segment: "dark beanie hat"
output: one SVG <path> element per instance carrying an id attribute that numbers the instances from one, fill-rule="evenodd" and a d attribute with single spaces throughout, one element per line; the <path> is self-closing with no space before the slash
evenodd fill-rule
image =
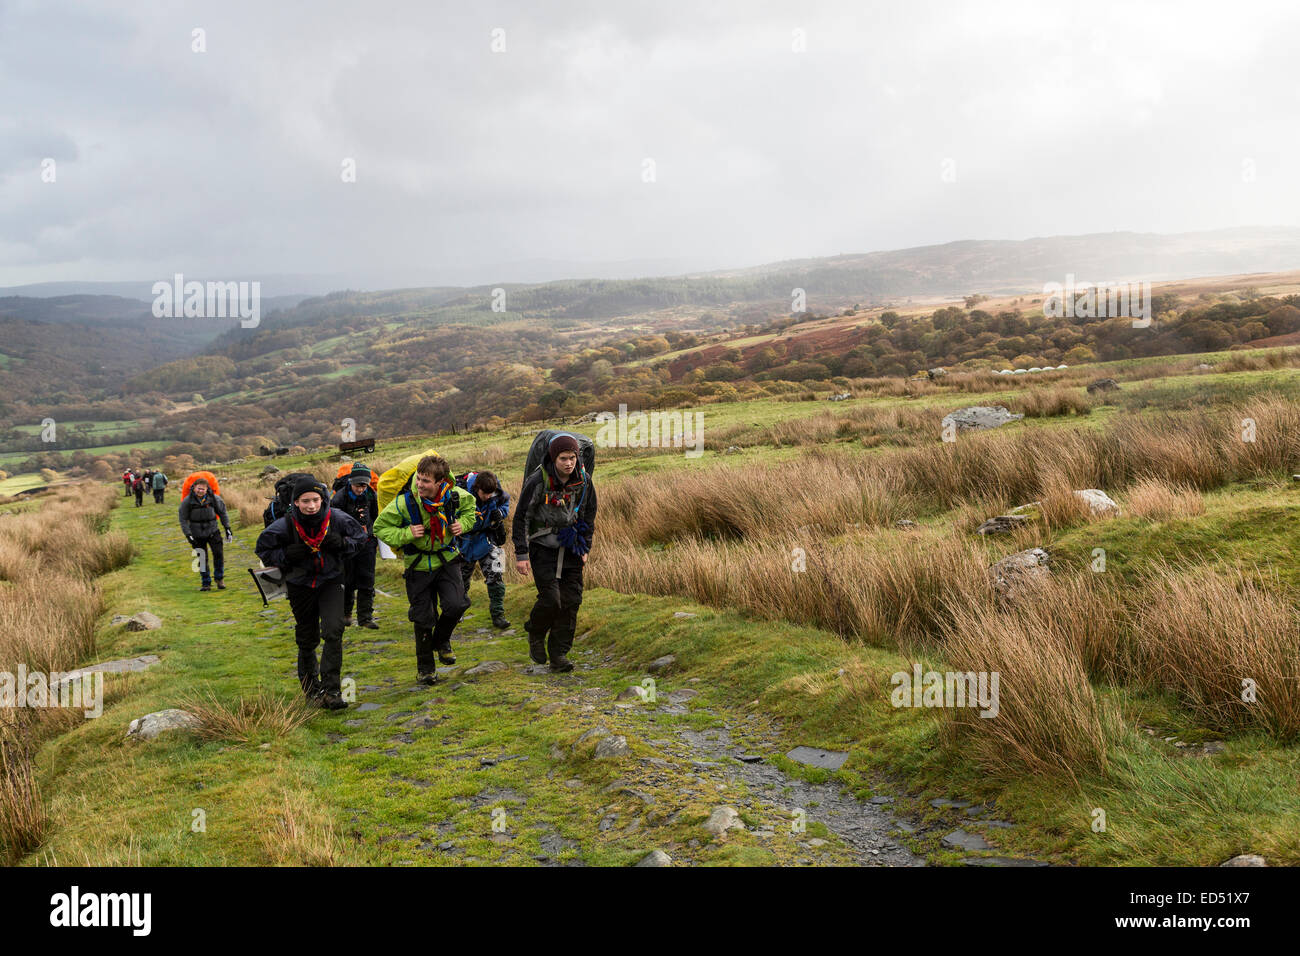
<path id="1" fill-rule="evenodd" d="M 348 476 L 348 483 L 361 483 L 370 484 L 372 477 L 371 470 L 361 463 L 354 463 L 352 470 Z"/>
<path id="2" fill-rule="evenodd" d="M 295 502 L 303 495 L 310 492 L 316 492 L 326 499 L 327 497 L 320 482 L 316 478 L 309 476 L 302 477 L 293 485 L 292 496 L 292 500 Z"/>
<path id="3" fill-rule="evenodd" d="M 573 435 L 566 433 L 560 433 L 552 438 L 548 446 L 548 456 L 553 461 L 561 454 L 568 452 L 578 454 L 580 450 L 579 442 Z"/>

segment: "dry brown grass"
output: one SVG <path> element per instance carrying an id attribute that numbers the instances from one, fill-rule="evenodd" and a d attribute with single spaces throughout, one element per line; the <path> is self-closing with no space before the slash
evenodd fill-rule
<path id="1" fill-rule="evenodd" d="M 946 743 L 964 743 L 988 772 L 1008 777 L 1027 772 L 1071 778 L 1090 773 L 1106 773 L 1108 749 L 1122 731 L 1118 716 L 1104 706 L 1091 685 L 1070 633 L 1055 628 L 1061 618 L 1025 616 L 1017 612 L 976 607 L 957 607 L 943 639 L 944 654 L 956 670 L 999 674 L 997 716 L 981 717 L 975 708 L 954 708 L 944 736 Z"/>
<path id="2" fill-rule="evenodd" d="M 233 510 L 237 512 L 232 518 L 232 524 L 240 529 L 250 527 L 261 528 L 262 513 L 273 494 L 273 483 L 260 486 L 232 481 L 222 485 L 222 497 L 229 511 Z"/>
<path id="3" fill-rule="evenodd" d="M 13 865 L 26 854 L 40 845 L 44 838 L 48 824 L 45 806 L 40 794 L 31 760 L 30 748 L 19 741 L 0 739 L 0 858 L 8 865 Z"/>
<path id="4" fill-rule="evenodd" d="M 1204 723 L 1220 732 L 1256 727 L 1285 742 L 1300 736 L 1300 617 L 1280 588 L 1266 590 L 1239 574 L 1228 577 L 1205 567 L 1189 572 L 1160 567 L 1151 572 L 1133 628 L 1132 677 L 1151 685 L 1171 689 Z M 1253 685 L 1255 700 L 1244 699 L 1243 689 Z"/>
<path id="5" fill-rule="evenodd" d="M 301 697 L 289 697 L 264 691 L 250 697 L 241 697 L 231 705 L 219 700 L 210 690 L 185 699 L 179 703 L 179 707 L 195 715 L 201 721 L 197 734 L 201 739 L 232 741 L 247 744 L 268 736 L 279 737 L 285 736 L 309 720 L 314 712 Z"/>
<path id="6" fill-rule="evenodd" d="M 281 808 L 261 837 L 263 849 L 272 865 L 283 866 L 335 866 L 353 863 L 341 842 L 337 829 L 325 810 L 315 803 L 307 793 L 284 791 Z"/>
<path id="7" fill-rule="evenodd" d="M 1091 397 L 1084 391 L 1056 385 L 1052 387 L 1032 389 L 1024 395 L 1012 399 L 1006 404 L 1010 411 L 1024 414 L 1027 418 L 1037 418 L 1067 415 L 1089 415 L 1093 409 L 1094 403 Z"/>
<path id="8" fill-rule="evenodd" d="M 1192 517 L 1204 514 L 1205 506 L 1203 495 L 1193 488 L 1158 479 L 1140 479 L 1128 490 L 1125 500 L 1127 513 L 1133 516 L 1154 521 L 1161 521 L 1184 517 Z"/>

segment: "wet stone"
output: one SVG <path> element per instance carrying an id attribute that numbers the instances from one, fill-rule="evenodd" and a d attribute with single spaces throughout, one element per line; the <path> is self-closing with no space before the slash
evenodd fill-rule
<path id="1" fill-rule="evenodd" d="M 787 753 L 787 757 L 796 762 L 815 767 L 834 771 L 840 769 L 848 757 L 848 752 L 829 750 L 804 746 L 798 746 Z"/>
<path id="2" fill-rule="evenodd" d="M 967 832 L 961 829 L 957 829 L 942 838 L 942 843 L 949 847 L 972 851 L 994 849 L 981 835 Z"/>

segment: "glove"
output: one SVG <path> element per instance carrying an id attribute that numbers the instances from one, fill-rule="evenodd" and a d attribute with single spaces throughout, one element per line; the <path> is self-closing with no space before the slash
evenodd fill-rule
<path id="1" fill-rule="evenodd" d="M 331 525 L 324 538 L 321 544 L 321 549 L 325 551 L 337 552 L 342 550 L 344 543 L 343 536 L 336 526 Z"/>
<path id="2" fill-rule="evenodd" d="M 286 547 L 284 550 L 286 560 L 292 563 L 299 563 L 305 561 L 312 553 L 311 549 L 306 545 L 301 542 L 294 542 Z"/>
<path id="3" fill-rule="evenodd" d="M 191 547 L 191 548 L 195 548 L 199 546 L 197 540 L 192 536 L 187 536 L 186 540 L 187 540 Z"/>
<path id="4" fill-rule="evenodd" d="M 229 528 L 225 528 L 225 539 L 227 543 L 232 542 L 233 540 L 233 531 Z"/>

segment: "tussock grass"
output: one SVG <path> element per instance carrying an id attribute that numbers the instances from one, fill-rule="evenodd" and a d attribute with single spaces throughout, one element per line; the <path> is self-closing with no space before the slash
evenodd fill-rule
<path id="1" fill-rule="evenodd" d="M 246 744 L 265 739 L 286 736 L 311 718 L 314 712 L 301 697 L 291 697 L 264 691 L 229 704 L 217 698 L 210 690 L 184 699 L 177 705 L 193 714 L 202 722 L 196 734 L 200 739 L 231 741 Z"/>
<path id="2" fill-rule="evenodd" d="M 304 793 L 296 791 L 284 791 L 282 804 L 269 829 L 261 835 L 262 847 L 271 864 L 279 866 L 327 866 L 346 865 L 351 862 L 346 853 L 334 824 L 327 814 Z"/>
<path id="3" fill-rule="evenodd" d="M 0 739 L 0 856 L 7 865 L 12 865 L 42 843 L 48 826 L 48 819 L 35 777 L 29 748 L 19 741 Z"/>
<path id="4" fill-rule="evenodd" d="M 1140 479 L 1129 489 L 1125 501 L 1127 513 L 1133 516 L 1154 521 L 1159 521 L 1203 515 L 1205 511 L 1204 497 L 1193 488 L 1158 479 Z"/>
<path id="5" fill-rule="evenodd" d="M 1239 574 L 1231 578 L 1204 568 L 1191 573 L 1160 567 L 1154 570 L 1144 592 L 1133 630 L 1132 678 L 1176 692 L 1182 702 L 1210 727 L 1220 732 L 1257 728 L 1284 742 L 1300 737 L 1300 617 L 1280 589 L 1266 590 Z M 1248 686 L 1254 686 L 1253 700 L 1243 690 Z"/>

